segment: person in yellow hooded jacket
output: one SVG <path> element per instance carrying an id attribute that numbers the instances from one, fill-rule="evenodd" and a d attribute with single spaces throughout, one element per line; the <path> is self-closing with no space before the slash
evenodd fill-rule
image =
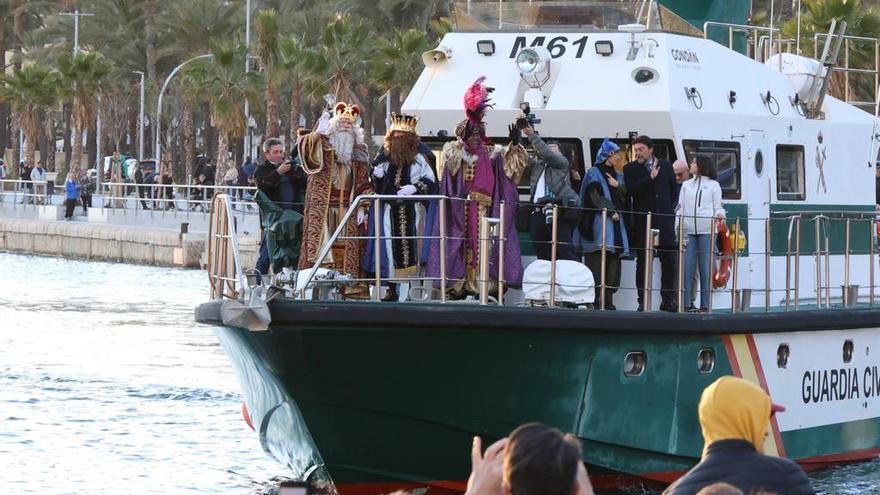
<path id="1" fill-rule="evenodd" d="M 701 460 L 698 464 L 664 491 L 662 495 L 694 495 L 707 486 L 720 482 L 728 483 L 748 494 L 759 491 L 768 491 L 783 495 L 815 495 L 814 491 L 806 474 L 800 466 L 788 459 L 763 454 L 763 444 L 768 431 L 770 416 L 776 412 L 785 411 L 784 407 L 773 404 L 767 393 L 757 385 L 738 377 L 724 376 L 715 381 L 703 391 L 698 408 L 699 419 L 705 443 Z"/>

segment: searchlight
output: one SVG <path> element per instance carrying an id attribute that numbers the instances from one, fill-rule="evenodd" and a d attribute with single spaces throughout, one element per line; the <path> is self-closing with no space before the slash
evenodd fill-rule
<path id="1" fill-rule="evenodd" d="M 541 46 L 535 46 L 522 49 L 516 56 L 515 61 L 517 67 L 523 80 L 530 88 L 537 89 L 541 88 L 550 78 L 550 63 L 552 58 L 548 50 Z"/>

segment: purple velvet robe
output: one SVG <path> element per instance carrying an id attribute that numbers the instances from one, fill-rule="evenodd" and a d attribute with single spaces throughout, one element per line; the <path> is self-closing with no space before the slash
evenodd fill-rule
<path id="1" fill-rule="evenodd" d="M 499 218 L 501 201 L 505 201 L 504 224 L 505 228 L 504 259 L 504 281 L 506 286 L 516 288 L 521 286 L 523 269 L 519 241 L 515 225 L 515 215 L 518 193 L 516 184 L 505 175 L 502 152 L 488 157 L 492 168 L 493 176 L 480 178 L 479 169 L 473 182 L 465 182 L 463 165 L 454 177 L 450 174 L 450 167 L 445 167 L 439 193 L 448 197 L 466 199 L 473 189 L 480 190 L 481 186 L 492 185 L 492 207 L 489 215 Z M 468 230 L 465 215 L 465 202 L 448 200 L 446 206 L 446 239 L 432 240 L 426 275 L 430 277 L 440 277 L 440 255 L 439 242 L 445 242 L 445 249 L 447 289 L 466 277 L 466 243 L 477 242 L 479 237 L 479 226 L 472 223 Z M 498 242 L 495 238 L 490 248 L 490 275 L 495 281 L 498 277 Z M 432 236 L 440 236 L 439 208 Z M 440 287 L 440 280 L 434 282 L 436 287 Z"/>

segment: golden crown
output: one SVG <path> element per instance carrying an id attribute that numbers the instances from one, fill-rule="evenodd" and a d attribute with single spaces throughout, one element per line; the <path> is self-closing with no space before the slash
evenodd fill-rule
<path id="1" fill-rule="evenodd" d="M 418 117 L 403 114 L 403 115 L 392 114 L 391 119 L 391 124 L 388 130 L 388 132 L 400 131 L 415 134 L 417 134 L 416 128 L 418 121 Z"/>
<path id="2" fill-rule="evenodd" d="M 356 105 L 350 105 L 344 102 L 340 102 L 335 105 L 334 109 L 334 113 L 337 118 L 349 120 L 353 122 L 357 120 L 360 112 L 360 108 Z"/>

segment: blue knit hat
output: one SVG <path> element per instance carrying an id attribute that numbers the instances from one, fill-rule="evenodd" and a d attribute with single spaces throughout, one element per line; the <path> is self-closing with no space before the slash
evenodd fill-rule
<path id="1" fill-rule="evenodd" d="M 602 143 L 597 153 L 596 158 L 594 162 L 597 165 L 603 163 L 607 160 L 608 156 L 620 150 L 620 147 L 608 138 L 605 138 Z"/>

